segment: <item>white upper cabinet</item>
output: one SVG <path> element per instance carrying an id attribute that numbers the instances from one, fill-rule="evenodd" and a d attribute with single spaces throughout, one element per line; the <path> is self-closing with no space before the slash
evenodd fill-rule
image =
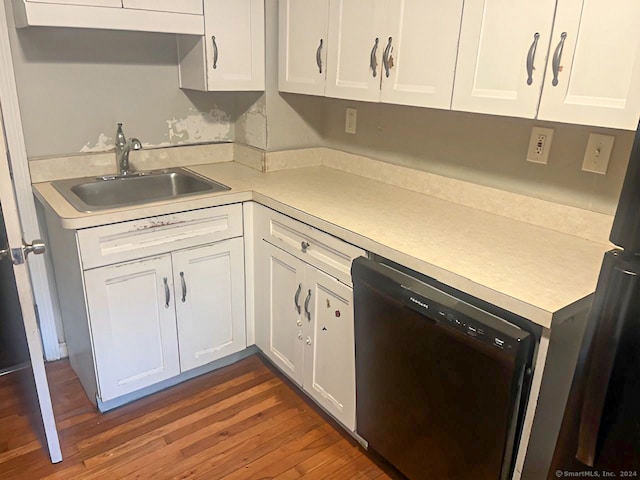
<path id="1" fill-rule="evenodd" d="M 141 9 L 146 10 L 172 12 L 190 14 L 203 15 L 203 4 L 202 0 L 121 0 L 123 8 Z"/>
<path id="2" fill-rule="evenodd" d="M 121 8 L 123 7 L 123 0 L 25 0 L 26 2 L 31 3 L 41 3 L 58 4 L 67 5 L 90 6 L 99 6 Z"/>
<path id="3" fill-rule="evenodd" d="M 451 103 L 463 1 L 457 0 L 389 0 L 387 23 L 384 39 L 381 102 L 449 109 Z"/>
<path id="4" fill-rule="evenodd" d="M 378 102 L 380 98 L 381 61 L 385 43 L 384 33 L 387 0 L 330 0 L 329 27 L 326 96 L 346 99 Z"/>
<path id="5" fill-rule="evenodd" d="M 17 27 L 40 26 L 124 30 L 200 35 L 204 33 L 202 0 L 13 0 L 13 8 Z"/>
<path id="6" fill-rule="evenodd" d="M 242 238 L 235 238 L 206 246 L 172 252 L 174 284 L 181 371 L 186 371 L 206 364 L 246 348 L 244 288 L 244 251 Z"/>
<path id="7" fill-rule="evenodd" d="M 178 36 L 178 50 L 181 88 L 209 91 L 263 91 L 265 83 L 265 51 L 264 0 L 204 0 L 205 24 L 205 36 L 198 38 L 183 36 Z"/>
<path id="8" fill-rule="evenodd" d="M 636 0 L 621 0 L 614 2 L 603 0 L 564 0 L 558 3 L 551 50 L 538 117 L 544 120 L 557 121 L 635 130 L 638 125 L 640 110 L 640 32 L 640 3 Z"/>
<path id="9" fill-rule="evenodd" d="M 324 96 L 327 67 L 327 43 L 329 0 L 279 0 L 279 91 Z"/>
<path id="10" fill-rule="evenodd" d="M 455 110 L 535 118 L 539 102 L 555 9 L 555 0 L 465 0 L 460 38 L 452 106 Z"/>
<path id="11" fill-rule="evenodd" d="M 452 0 L 445 3 L 435 0 L 330 0 L 326 96 L 358 100 L 450 109 L 454 78 L 463 0 Z M 288 61 L 293 62 L 291 55 Z"/>

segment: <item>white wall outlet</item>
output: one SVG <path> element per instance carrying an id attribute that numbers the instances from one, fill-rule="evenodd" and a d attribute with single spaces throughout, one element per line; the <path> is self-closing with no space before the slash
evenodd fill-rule
<path id="1" fill-rule="evenodd" d="M 606 174 L 615 138 L 614 136 L 595 134 L 590 134 L 586 149 L 582 169 L 584 171 L 605 175 Z"/>
<path id="2" fill-rule="evenodd" d="M 347 108 L 346 111 L 345 132 L 351 134 L 356 134 L 357 124 L 357 108 Z"/>
<path id="3" fill-rule="evenodd" d="M 549 128 L 533 127 L 527 154 L 527 161 L 543 164 L 547 164 L 553 136 L 554 130 Z"/>

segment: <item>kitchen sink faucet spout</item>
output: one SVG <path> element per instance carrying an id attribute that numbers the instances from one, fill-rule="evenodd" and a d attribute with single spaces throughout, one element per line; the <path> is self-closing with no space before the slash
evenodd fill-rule
<path id="1" fill-rule="evenodd" d="M 130 150 L 139 150 L 142 148 L 142 144 L 138 139 L 134 138 L 127 140 L 123 132 L 122 123 L 118 123 L 116 135 L 115 147 L 116 149 L 116 160 L 118 167 L 118 175 L 126 176 L 130 174 L 129 161 L 129 154 Z"/>

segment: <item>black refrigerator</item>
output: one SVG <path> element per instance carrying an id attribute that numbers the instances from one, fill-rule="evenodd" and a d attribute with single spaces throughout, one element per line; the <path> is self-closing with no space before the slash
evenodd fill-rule
<path id="1" fill-rule="evenodd" d="M 640 128 L 636 135 L 610 238 L 611 242 L 619 248 L 605 254 L 576 369 L 548 479 L 580 476 L 598 478 L 640 478 L 640 212 Z"/>

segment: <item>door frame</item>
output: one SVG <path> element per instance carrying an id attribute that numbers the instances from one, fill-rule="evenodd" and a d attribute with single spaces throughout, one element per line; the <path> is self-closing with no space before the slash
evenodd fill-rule
<path id="1" fill-rule="evenodd" d="M 0 99 L 3 109 L 6 140 L 9 152 L 8 162 L 12 171 L 18 209 L 25 238 L 30 240 L 43 237 L 38 221 L 36 208 L 32 190 L 25 142 L 9 39 L 8 13 L 5 7 L 5 2 L 0 1 Z M 60 318 L 60 314 L 55 285 L 50 284 L 48 270 L 43 256 L 30 258 L 29 267 L 39 323 L 45 357 L 47 361 L 58 360 L 61 356 L 58 334 L 56 324 Z"/>

